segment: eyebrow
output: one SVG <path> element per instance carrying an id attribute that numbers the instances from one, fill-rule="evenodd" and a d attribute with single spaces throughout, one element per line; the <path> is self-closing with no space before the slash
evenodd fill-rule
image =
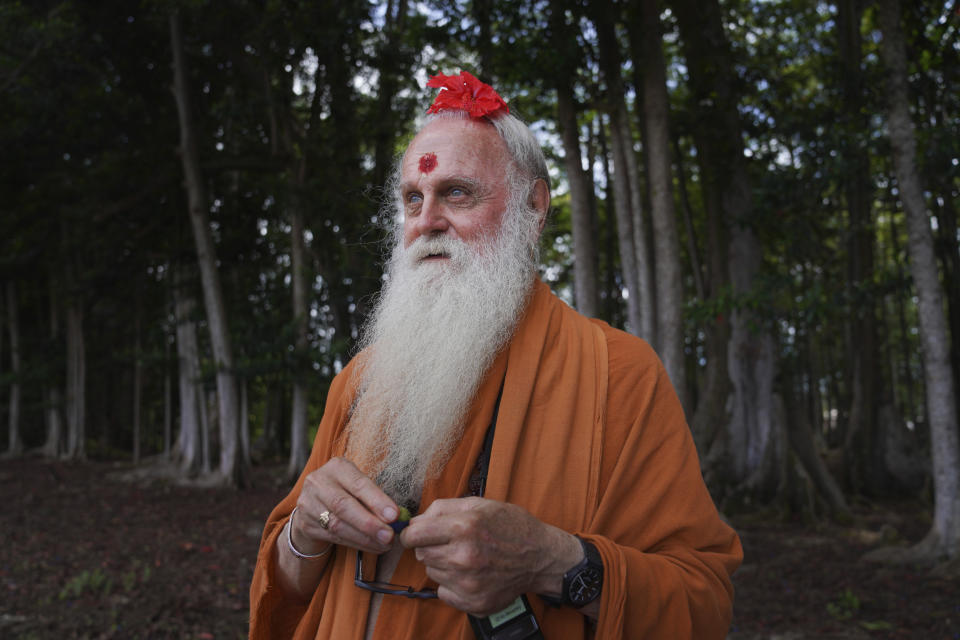
<path id="1" fill-rule="evenodd" d="M 481 181 L 466 175 L 452 175 L 441 178 L 438 182 L 438 187 L 442 188 L 450 186 L 454 184 L 462 184 L 475 192 L 479 193 L 487 190 Z M 404 181 L 399 184 L 400 193 L 405 193 L 411 191 L 417 191 L 416 182 Z"/>

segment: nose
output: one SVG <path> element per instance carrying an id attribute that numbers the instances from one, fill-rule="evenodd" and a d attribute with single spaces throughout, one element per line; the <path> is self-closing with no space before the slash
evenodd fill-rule
<path id="1" fill-rule="evenodd" d="M 444 234 L 450 227 L 449 221 L 440 203 L 431 195 L 426 195 L 416 215 L 407 218 L 408 236 L 408 244 L 421 236 L 427 237 Z"/>

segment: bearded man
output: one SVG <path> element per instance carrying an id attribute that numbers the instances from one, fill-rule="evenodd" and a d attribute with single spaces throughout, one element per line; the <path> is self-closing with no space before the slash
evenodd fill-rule
<path id="1" fill-rule="evenodd" d="M 731 574 L 743 557 L 739 539 L 718 515 L 701 478 L 697 455 L 680 406 L 661 363 L 646 342 L 574 312 L 537 279 L 538 241 L 550 205 L 547 166 L 534 136 L 490 87 L 463 71 L 460 76 L 435 76 L 429 85 L 442 87 L 426 123 L 403 153 L 393 185 L 398 226 L 384 290 L 363 335 L 361 351 L 333 381 L 309 462 L 293 490 L 268 516 L 251 590 L 251 638 L 417 639 L 432 638 L 725 638 L 732 614 Z M 419 514 L 405 522 L 405 510 Z"/>

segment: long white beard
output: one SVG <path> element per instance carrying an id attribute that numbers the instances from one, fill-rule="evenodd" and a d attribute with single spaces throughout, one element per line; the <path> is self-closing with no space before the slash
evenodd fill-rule
<path id="1" fill-rule="evenodd" d="M 347 428 L 347 456 L 369 475 L 399 504 L 417 504 L 425 480 L 439 474 L 462 435 L 463 421 L 479 385 L 499 350 L 511 337 L 531 291 L 537 263 L 535 213 L 510 206 L 497 237 L 478 248 L 442 235 L 431 239 L 420 238 L 405 250 L 399 242 L 387 267 L 388 280 L 361 339 L 364 350 L 358 371 L 358 392 Z M 419 261 L 425 256 L 442 252 L 450 257 L 445 261 Z"/>

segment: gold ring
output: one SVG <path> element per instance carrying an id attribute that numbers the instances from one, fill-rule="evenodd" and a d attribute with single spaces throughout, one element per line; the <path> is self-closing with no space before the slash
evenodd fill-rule
<path id="1" fill-rule="evenodd" d="M 325 530 L 327 530 L 329 526 L 330 518 L 331 514 L 329 510 L 326 510 L 319 515 L 318 521 L 321 527 Z"/>

